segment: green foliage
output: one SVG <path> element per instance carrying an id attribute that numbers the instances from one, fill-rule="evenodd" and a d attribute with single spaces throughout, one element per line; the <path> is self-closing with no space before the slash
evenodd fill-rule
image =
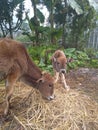
<path id="1" fill-rule="evenodd" d="M 50 60 L 53 53 L 56 49 L 58 49 L 59 46 L 55 45 L 45 45 L 47 46 L 42 45 L 40 46 L 30 46 L 28 47 L 28 51 L 30 55 L 37 65 L 44 70 L 44 69 L 48 71 L 52 71 L 52 69 L 51 60 Z"/>
<path id="2" fill-rule="evenodd" d="M 25 31 L 24 30 L 23 35 L 27 35 L 30 39 L 32 41 L 37 44 L 37 42 L 39 46 L 40 43 L 47 42 L 47 39 L 49 39 L 49 32 L 50 28 L 48 27 L 40 26 L 40 21 L 41 23 L 44 22 L 44 17 L 41 12 L 37 9 L 38 18 L 35 17 L 35 16 L 30 19 L 29 18 L 28 13 L 26 14 L 26 18 L 29 24 L 29 25 L 31 32 L 31 33 L 27 31 Z"/>
<path id="3" fill-rule="evenodd" d="M 73 15 L 70 16 L 70 18 L 73 17 L 72 20 L 72 24 L 69 20 L 68 23 L 69 26 L 68 26 L 71 31 L 69 33 L 67 38 L 68 42 L 69 43 L 71 43 L 75 46 L 72 46 L 79 49 L 82 44 L 84 48 L 85 47 L 87 42 L 88 42 L 88 38 L 90 31 L 91 30 L 96 26 L 96 22 L 97 16 L 96 18 L 96 13 L 93 7 L 91 6 L 90 5 L 88 1 L 89 0 L 82 0 L 84 1 L 78 0 L 77 0 L 78 4 L 82 7 L 83 11 L 84 12 L 80 15 L 78 15 L 73 11 L 75 10 L 69 9 L 69 15 L 72 12 Z"/>
<path id="4" fill-rule="evenodd" d="M 62 29 L 61 28 L 57 29 L 53 28 L 50 33 L 50 36 L 51 34 L 56 41 L 57 42 L 58 38 L 59 40 L 62 35 Z"/>
<path id="5" fill-rule="evenodd" d="M 37 14 L 38 18 L 42 24 L 43 23 L 44 23 L 45 18 L 42 12 L 38 9 L 37 10 Z"/>
<path id="6" fill-rule="evenodd" d="M 68 66 L 70 68 L 80 67 L 83 66 L 83 67 L 87 66 L 91 63 L 90 56 L 90 52 L 88 51 L 81 51 L 80 52 L 80 48 L 82 48 L 81 50 L 83 50 L 84 46 L 86 46 L 87 40 L 88 42 L 88 38 L 90 31 L 90 30 L 94 28 L 96 24 L 96 13 L 94 9 L 90 4 L 88 0 L 68 0 L 70 1 L 64 0 L 31 0 L 34 11 L 34 18 L 33 16 L 30 20 L 28 15 L 27 18 L 27 19 L 32 33 L 30 34 L 26 33 L 34 43 L 36 42 L 38 46 L 36 47 L 31 47 L 27 50 L 29 51 L 31 56 L 42 69 L 47 69 L 51 70 L 51 63 L 49 59 L 51 56 L 53 51 L 57 49 L 57 47 L 53 48 L 54 47 L 49 45 L 50 41 L 52 42 L 50 43 L 57 43 L 58 38 L 59 39 L 62 39 L 62 45 L 66 45 L 63 47 L 72 47 L 69 49 L 64 50 L 65 53 L 67 57 L 74 59 L 73 62 L 69 63 Z M 37 5 L 41 5 L 39 4 L 45 5 L 49 12 L 49 18 L 48 18 L 50 25 L 49 27 L 44 27 L 39 25 L 44 21 L 44 17 L 43 15 L 40 11 L 41 8 L 37 9 Z M 42 44 L 43 42 L 46 46 L 44 46 Z M 51 53 L 46 53 L 49 51 Z M 93 55 L 94 55 L 93 51 L 92 54 Z M 49 69 L 48 67 L 49 65 Z"/>
<path id="7" fill-rule="evenodd" d="M 56 50 L 60 47 L 58 46 L 52 45 L 48 46 L 48 45 L 46 46 L 39 46 L 41 47 L 35 46 L 34 47 L 30 46 L 28 47 L 28 51 L 32 58 L 39 67 L 43 69 L 41 70 L 46 70 L 50 72 L 53 72 L 52 64 L 50 59 L 54 52 Z M 71 57 L 72 61 L 73 62 L 69 62 L 68 65 L 68 70 L 70 69 L 74 69 L 80 67 L 94 67 L 98 68 L 98 59 L 90 59 L 85 51 L 79 51 L 75 49 L 77 48 L 73 48 L 65 49 L 61 48 L 61 50 L 63 50 L 67 58 L 70 59 Z"/>
<path id="8" fill-rule="evenodd" d="M 47 0 L 31 0 L 32 6 L 34 11 L 34 15 L 30 20 L 28 15 L 27 18 L 32 34 L 23 33 L 26 34 L 30 37 L 30 39 L 38 45 L 44 42 L 44 43 L 48 41 L 49 44 L 50 42 L 54 44 L 56 43 L 58 39 L 62 39 L 62 44 L 65 48 L 67 47 L 76 48 L 78 49 L 86 47 L 90 31 L 90 30 L 94 28 L 96 24 L 96 21 L 97 17 L 95 9 L 91 6 L 88 0 Z M 49 24 L 47 28 L 49 29 L 45 30 L 45 27 L 40 23 L 44 23 L 45 16 L 44 15 L 41 11 L 41 9 L 42 5 L 46 7 L 49 13 L 48 22 Z M 38 4 L 39 8 L 37 6 Z"/>
<path id="9" fill-rule="evenodd" d="M 98 59 L 91 59 L 89 65 L 89 67 L 98 68 Z"/>
<path id="10" fill-rule="evenodd" d="M 73 61 L 69 63 L 68 64 L 69 69 L 72 69 L 78 67 L 82 67 L 86 66 L 86 63 L 90 60 L 88 56 L 85 52 L 76 50 L 76 48 L 68 48 L 70 49 L 65 49 L 64 52 L 67 58 L 69 58 L 73 59 Z"/>
<path id="11" fill-rule="evenodd" d="M 84 50 L 88 55 L 90 58 L 93 58 L 97 56 L 98 54 L 98 50 L 97 50 L 93 48 L 85 48 Z"/>
<path id="12" fill-rule="evenodd" d="M 98 68 L 98 59 L 95 59 L 97 55 L 97 51 L 95 54 L 95 51 L 89 51 L 92 53 L 88 53 L 88 52 L 84 50 L 85 51 L 79 51 L 75 49 L 77 48 L 68 48 L 70 49 L 66 49 L 64 50 L 65 54 L 68 58 L 72 58 L 74 60 L 72 62 L 68 63 L 68 69 L 73 69 L 79 67 L 87 67 Z"/>
<path id="13" fill-rule="evenodd" d="M 39 0 L 31 0 L 32 5 L 34 13 L 34 16 L 33 17 L 29 19 L 28 13 L 26 13 L 26 18 L 28 21 L 32 34 L 32 35 L 33 36 L 27 35 L 31 37 L 29 38 L 37 44 L 35 45 L 39 45 L 40 41 L 40 34 L 39 30 L 41 22 L 42 23 L 44 23 L 45 17 L 42 12 L 41 12 L 39 8 L 37 8 L 37 4 L 41 4 L 41 1 Z"/>
<path id="14" fill-rule="evenodd" d="M 21 35 L 17 37 L 14 39 L 21 42 L 29 42 L 30 40 L 28 36 Z"/>
<path id="15" fill-rule="evenodd" d="M 0 27 L 4 38 L 9 32 L 10 37 L 13 38 L 13 32 L 15 32 L 19 30 L 23 20 L 23 16 L 22 18 L 24 10 L 24 6 L 23 1 L 25 0 L 0 0 Z M 17 20 L 15 24 L 14 20 L 16 16 L 16 20 Z M 14 12 L 15 10 L 16 12 L 16 13 Z"/>
<path id="16" fill-rule="evenodd" d="M 98 68 L 98 50 L 97 50 L 93 48 L 88 48 L 84 49 L 84 50 L 90 58 L 88 65 L 90 67 Z"/>
<path id="17" fill-rule="evenodd" d="M 72 8 L 76 11 L 77 14 L 82 14 L 83 12 L 83 11 L 79 5 L 75 0 L 69 0 L 69 2 L 68 0 L 69 4 L 71 7 Z"/>
<path id="18" fill-rule="evenodd" d="M 36 18 L 35 16 L 30 19 L 30 24 L 32 24 L 33 28 L 33 29 L 37 26 L 39 26 L 39 22 Z"/>
<path id="19" fill-rule="evenodd" d="M 96 25 L 97 15 L 95 9 L 90 5 L 88 0 L 72 0 L 66 1 L 66 0 L 63 2 L 58 2 L 55 6 L 54 20 L 55 22 L 58 27 L 62 27 L 62 31 L 64 28 L 64 31 L 62 33 L 63 38 L 62 36 L 63 45 L 66 47 L 74 47 L 78 49 L 81 47 L 85 47 L 88 40 L 88 37 L 91 29 L 93 29 Z M 69 3 L 69 4 L 67 3 L 68 1 Z"/>

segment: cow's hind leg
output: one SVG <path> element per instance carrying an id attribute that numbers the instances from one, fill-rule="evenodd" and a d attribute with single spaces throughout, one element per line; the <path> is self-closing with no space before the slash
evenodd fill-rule
<path id="1" fill-rule="evenodd" d="M 6 101 L 5 105 L 6 104 L 4 112 L 4 115 L 7 115 L 8 114 L 9 106 L 10 99 L 13 93 L 14 87 L 14 85 L 17 80 L 19 76 L 19 71 L 16 71 L 8 75 L 7 79 L 6 80 L 6 99 L 5 103 Z"/>

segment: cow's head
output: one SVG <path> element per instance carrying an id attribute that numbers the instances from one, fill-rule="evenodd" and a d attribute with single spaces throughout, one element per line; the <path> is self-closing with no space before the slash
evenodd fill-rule
<path id="1" fill-rule="evenodd" d="M 38 88 L 40 92 L 42 95 L 42 97 L 48 99 L 46 100 L 50 100 L 54 99 L 54 93 L 53 95 L 54 89 L 54 80 L 50 74 L 48 73 L 43 73 L 41 78 L 37 81 L 38 84 Z"/>
<path id="2" fill-rule="evenodd" d="M 52 62 L 54 70 L 56 70 L 58 72 L 62 73 L 66 73 L 67 59 L 65 56 L 62 56 L 57 58 L 53 57 L 52 58 Z"/>

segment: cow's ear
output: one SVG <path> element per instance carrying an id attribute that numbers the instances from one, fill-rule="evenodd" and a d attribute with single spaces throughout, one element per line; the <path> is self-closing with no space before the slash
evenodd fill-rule
<path id="1" fill-rule="evenodd" d="M 67 63 L 75 61 L 73 59 L 73 58 L 67 58 Z"/>
<path id="2" fill-rule="evenodd" d="M 44 71 L 40 74 L 42 74 L 42 76 L 46 74 L 48 72 Z"/>
<path id="3" fill-rule="evenodd" d="M 53 55 L 50 60 L 53 62 L 56 62 L 56 59 Z"/>
<path id="4" fill-rule="evenodd" d="M 43 83 L 44 82 L 44 78 L 41 78 L 36 81 L 38 83 Z"/>

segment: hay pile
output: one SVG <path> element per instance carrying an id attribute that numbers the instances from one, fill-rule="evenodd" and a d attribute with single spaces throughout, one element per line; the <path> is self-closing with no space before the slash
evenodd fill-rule
<path id="1" fill-rule="evenodd" d="M 84 94 L 83 92 L 76 90 L 71 90 L 70 92 L 66 93 L 65 89 L 62 88 L 64 87 L 60 87 L 56 89 L 55 88 L 55 93 L 56 97 L 55 100 L 49 101 L 43 100 L 41 96 L 38 91 L 32 90 L 32 92 L 31 93 L 31 89 L 27 87 L 27 90 L 25 86 L 20 92 L 17 90 L 11 101 L 11 105 L 14 107 L 10 110 L 12 116 L 10 121 L 8 121 L 4 127 L 2 124 L 2 129 L 0 130 L 5 130 L 5 128 L 8 130 L 98 130 L 98 104 L 89 97 Z"/>

